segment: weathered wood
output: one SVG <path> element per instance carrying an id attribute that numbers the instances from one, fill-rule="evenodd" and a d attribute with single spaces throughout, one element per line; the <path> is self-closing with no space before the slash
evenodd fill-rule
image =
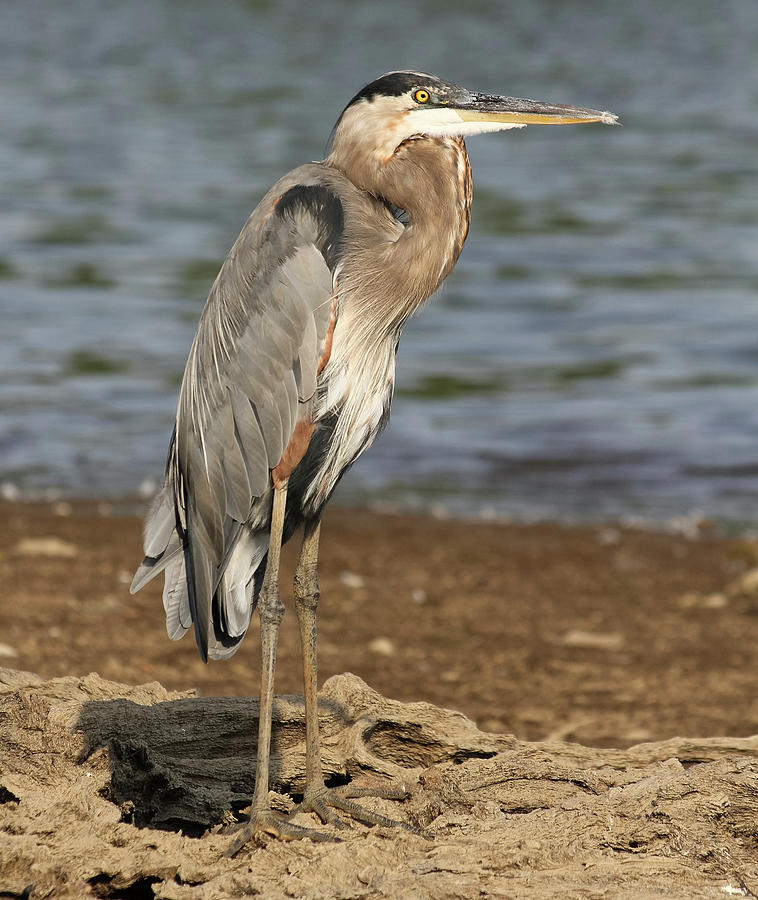
<path id="1" fill-rule="evenodd" d="M 251 700 L 170 694 L 156 683 L 134 687 L 105 682 L 96 675 L 43 682 L 30 674 L 0 672 L 0 894 L 21 896 L 31 883 L 37 896 L 75 897 L 95 889 L 99 896 L 113 896 L 126 887 L 167 898 L 224 898 L 258 891 L 266 896 L 470 897 L 481 893 L 540 896 L 712 897 L 721 892 L 758 895 L 758 738 L 675 739 L 616 751 L 559 742 L 525 743 L 511 736 L 482 733 L 464 716 L 423 703 L 405 704 L 383 698 L 352 674 L 326 681 L 320 699 L 325 773 L 334 781 L 402 780 L 413 792 L 408 803 L 376 802 L 376 809 L 431 831 L 435 840 L 359 826 L 339 834 L 345 843 L 250 846 L 234 861 L 218 859 L 229 838 L 213 828 L 249 802 L 253 786 L 257 703 Z M 302 787 L 304 770 L 304 711 L 300 697 L 279 697 L 274 710 L 273 784 L 283 808 Z"/>

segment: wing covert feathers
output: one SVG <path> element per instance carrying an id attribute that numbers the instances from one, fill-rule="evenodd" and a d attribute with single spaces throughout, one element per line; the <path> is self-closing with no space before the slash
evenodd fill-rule
<path id="1" fill-rule="evenodd" d="M 319 359 L 323 350 L 333 304 L 333 272 L 342 230 L 342 205 L 335 192 L 320 185 L 294 184 L 285 191 L 274 189 L 248 220 L 212 286 L 185 369 L 164 486 L 147 517 L 144 539 L 145 558 L 132 583 L 133 593 L 162 570 L 166 579 L 163 597 L 169 637 L 179 639 L 193 623 L 202 658 L 222 658 L 234 653 L 249 624 L 266 557 L 272 492 L 271 472 L 279 464 L 299 424 L 308 425 L 315 398 Z"/>

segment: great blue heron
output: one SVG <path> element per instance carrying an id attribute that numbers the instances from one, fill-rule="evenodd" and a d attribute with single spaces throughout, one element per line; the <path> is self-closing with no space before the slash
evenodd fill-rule
<path id="1" fill-rule="evenodd" d="M 303 542 L 294 582 L 294 597 L 302 644 L 306 722 L 306 783 L 302 808 L 315 812 L 323 821 L 339 823 L 332 806 L 370 823 L 389 821 L 354 804 L 358 792 L 327 790 L 323 781 L 319 750 L 316 655 L 317 561 L 321 513 L 342 475 L 379 434 L 388 418 L 395 377 L 395 356 L 402 325 L 443 282 L 457 261 L 470 226 L 471 178 L 464 137 L 534 124 L 617 122 L 612 113 L 472 92 L 424 73 L 405 71 L 386 74 L 366 86 L 347 104 L 334 128 L 327 159 L 295 169 L 275 184 L 246 222 L 212 286 L 186 366 L 162 490 L 146 520 L 145 558 L 132 583 L 133 592 L 165 570 L 164 604 L 169 636 L 178 640 L 192 625 L 202 660 L 228 658 L 238 649 L 257 604 L 261 628 L 261 689 L 256 775 L 249 825 L 232 847 L 235 852 L 256 828 L 284 837 L 323 836 L 273 815 L 268 800 L 271 717 L 278 630 L 284 611 L 278 588 L 280 548 L 302 524 Z"/>

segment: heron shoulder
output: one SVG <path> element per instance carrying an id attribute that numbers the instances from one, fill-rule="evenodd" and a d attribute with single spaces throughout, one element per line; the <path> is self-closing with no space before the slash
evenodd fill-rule
<path id="1" fill-rule="evenodd" d="M 282 218 L 297 229 L 302 229 L 310 222 L 310 234 L 316 246 L 321 249 L 330 268 L 334 270 L 344 253 L 358 247 L 363 248 L 396 240 L 403 231 L 405 223 L 399 210 L 390 208 L 386 200 L 359 188 L 340 170 L 323 162 L 312 162 L 294 169 L 275 183 L 253 212 L 238 240 L 243 244 L 249 239 L 269 240 Z"/>

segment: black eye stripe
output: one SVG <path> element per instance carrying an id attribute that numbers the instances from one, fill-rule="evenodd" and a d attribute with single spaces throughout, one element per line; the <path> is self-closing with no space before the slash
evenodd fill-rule
<path id="1" fill-rule="evenodd" d="M 456 101 L 465 102 L 470 100 L 469 92 L 451 82 L 446 82 L 431 75 L 417 72 L 405 71 L 386 74 L 367 85 L 353 97 L 345 109 L 363 101 L 372 102 L 378 97 L 390 97 L 406 95 L 416 103 L 414 95 L 417 90 L 426 90 L 430 97 L 424 102 L 431 105 L 446 104 Z"/>
<path id="2" fill-rule="evenodd" d="M 349 105 L 360 100 L 366 100 L 371 101 L 376 95 L 387 96 L 399 96 L 418 87 L 420 78 L 418 73 L 404 72 L 399 72 L 382 76 L 362 89 L 353 99 Z"/>

